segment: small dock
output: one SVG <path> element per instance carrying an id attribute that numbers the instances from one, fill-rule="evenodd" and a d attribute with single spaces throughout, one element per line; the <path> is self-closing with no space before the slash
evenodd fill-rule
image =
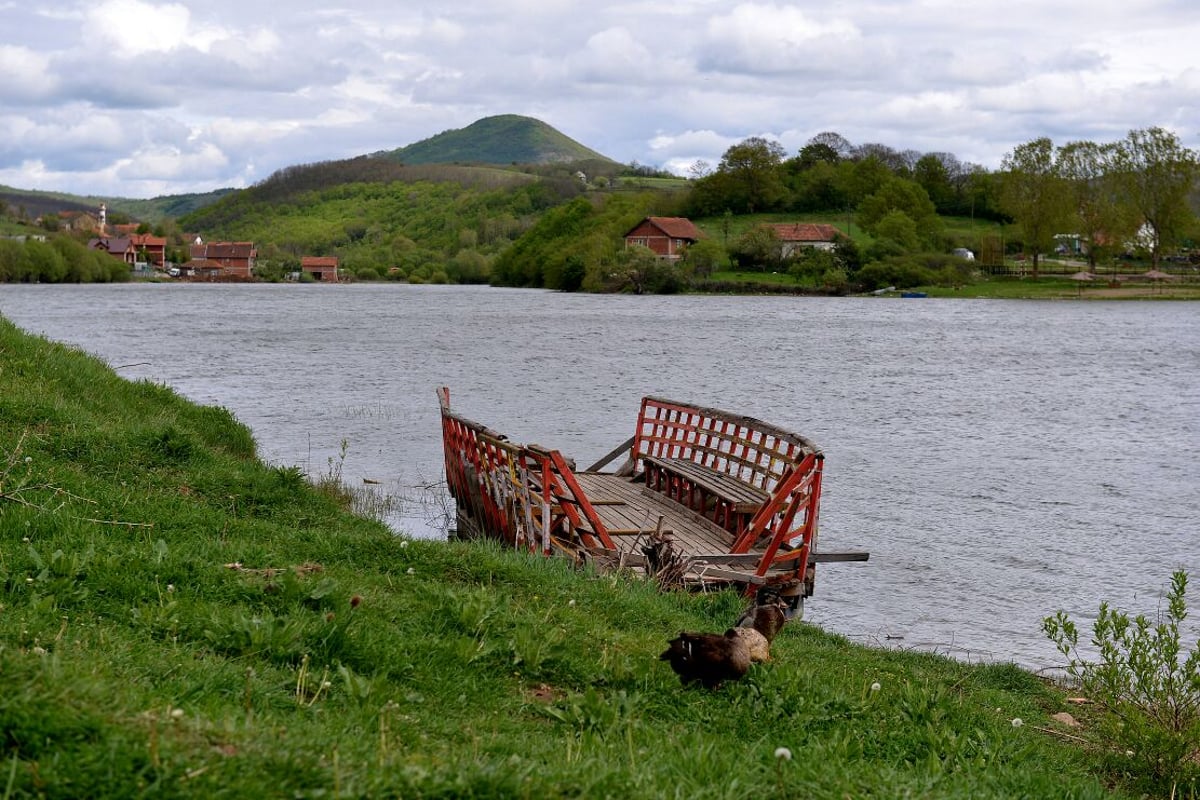
<path id="1" fill-rule="evenodd" d="M 752 418 L 659 397 L 643 397 L 633 436 L 595 464 L 581 471 L 561 452 L 511 442 L 503 435 L 451 411 L 449 389 L 439 389 L 448 486 L 455 501 L 460 535 L 500 538 L 513 546 L 595 563 L 600 567 L 634 569 L 691 589 L 734 585 L 748 593 L 772 585 L 797 614 L 813 591 L 817 563 L 868 560 L 866 552 L 823 553 L 816 550 L 824 454 L 808 439 Z"/>

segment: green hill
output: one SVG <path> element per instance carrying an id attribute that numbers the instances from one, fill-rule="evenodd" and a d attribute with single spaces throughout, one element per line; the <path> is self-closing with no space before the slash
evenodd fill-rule
<path id="1" fill-rule="evenodd" d="M 222 408 L 192 404 L 158 383 L 126 381 L 80 350 L 27 335 L 0 318 L 0 767 L 3 798 L 385 798 L 849 798 L 1118 798 L 1129 761 L 1052 728 L 1047 714 L 1063 709 L 1062 696 L 1014 665 L 969 665 L 930 655 L 860 647 L 805 623 L 790 623 L 773 643 L 771 660 L 718 691 L 684 687 L 658 655 L 679 630 L 722 630 L 743 604 L 733 593 L 659 593 L 650 582 L 478 543 L 409 540 L 343 509 L 345 490 L 326 478 L 314 487 L 296 467 L 261 463 L 250 432 Z"/>
<path id="2" fill-rule="evenodd" d="M 260 274 L 274 278 L 297 267 L 300 256 L 324 255 L 340 257 L 342 268 L 363 279 L 387 277 L 412 281 L 488 282 L 492 257 L 528 229 L 542 212 L 584 191 L 580 181 L 566 176 L 541 176 L 511 169 L 443 164 L 411 165 L 365 156 L 353 159 L 285 168 L 261 183 L 183 217 L 178 222 L 182 229 L 199 232 L 206 238 L 259 242 Z"/>
<path id="3" fill-rule="evenodd" d="M 215 202 L 235 190 L 231 189 L 219 189 L 211 192 L 161 196 L 149 199 L 143 199 L 73 195 L 69 193 L 21 189 L 0 185 L 0 202 L 5 203 L 10 214 L 22 210 L 30 220 L 44 214 L 55 214 L 65 211 L 84 211 L 95 214 L 103 202 L 111 214 L 124 215 L 136 221 L 155 224 L 167 218 L 177 217 Z"/>
<path id="4" fill-rule="evenodd" d="M 610 159 L 568 137 L 549 125 L 536 119 L 515 115 L 498 115 L 481 119 L 463 129 L 450 130 L 407 146 L 379 155 L 385 158 L 411 164 L 456 163 L 536 165 L 594 160 L 612 163 Z"/>

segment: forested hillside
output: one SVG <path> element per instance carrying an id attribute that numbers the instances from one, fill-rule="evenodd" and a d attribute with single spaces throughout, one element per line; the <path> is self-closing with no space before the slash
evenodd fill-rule
<path id="1" fill-rule="evenodd" d="M 293 269 L 304 255 L 335 255 L 349 273 L 363 279 L 386 277 L 412 281 L 488 282 L 492 257 L 534 224 L 538 214 L 582 192 L 579 180 L 537 176 L 514 170 L 446 165 L 408 166 L 368 156 L 350 160 L 287 168 L 256 186 L 179 219 L 180 227 L 212 239 L 248 240 L 258 243 L 261 272 L 269 278 Z"/>

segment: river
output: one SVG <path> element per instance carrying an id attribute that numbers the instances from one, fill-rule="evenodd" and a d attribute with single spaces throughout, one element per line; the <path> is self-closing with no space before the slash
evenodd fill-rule
<path id="1" fill-rule="evenodd" d="M 414 488 L 442 481 L 441 447 L 435 386 L 449 386 L 454 408 L 516 439 L 558 448 L 587 465 L 631 435 L 641 396 L 655 394 L 744 413 L 801 433 L 819 443 L 826 455 L 820 549 L 869 549 L 870 562 L 821 566 L 805 619 L 864 643 L 937 651 L 964 659 L 1013 661 L 1036 670 L 1062 661 L 1040 631 L 1040 619 L 1062 607 L 1088 625 L 1102 599 L 1132 611 L 1155 613 L 1172 570 L 1183 567 L 1200 580 L 1200 305 L 1192 303 L 689 296 L 668 297 L 569 295 L 530 290 L 398 285 L 204 285 L 160 283 L 82 286 L 0 285 L 0 313 L 30 332 L 77 345 L 107 361 L 124 377 L 162 382 L 200 403 L 224 405 L 253 430 L 263 459 L 320 475 L 339 468 L 347 482 L 373 481 L 385 492 L 411 498 L 392 523 L 417 537 L 444 536 L 444 491 Z"/>

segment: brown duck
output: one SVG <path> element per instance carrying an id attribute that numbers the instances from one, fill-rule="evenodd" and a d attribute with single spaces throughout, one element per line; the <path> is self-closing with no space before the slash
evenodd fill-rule
<path id="1" fill-rule="evenodd" d="M 736 629 L 730 629 L 723 634 L 681 632 L 678 637 L 670 641 L 668 649 L 660 655 L 660 659 L 669 661 L 672 668 L 680 677 L 682 684 L 687 685 L 698 682 L 708 689 L 715 689 L 726 681 L 737 681 L 745 675 L 751 662 L 750 648 L 744 635 Z"/>

